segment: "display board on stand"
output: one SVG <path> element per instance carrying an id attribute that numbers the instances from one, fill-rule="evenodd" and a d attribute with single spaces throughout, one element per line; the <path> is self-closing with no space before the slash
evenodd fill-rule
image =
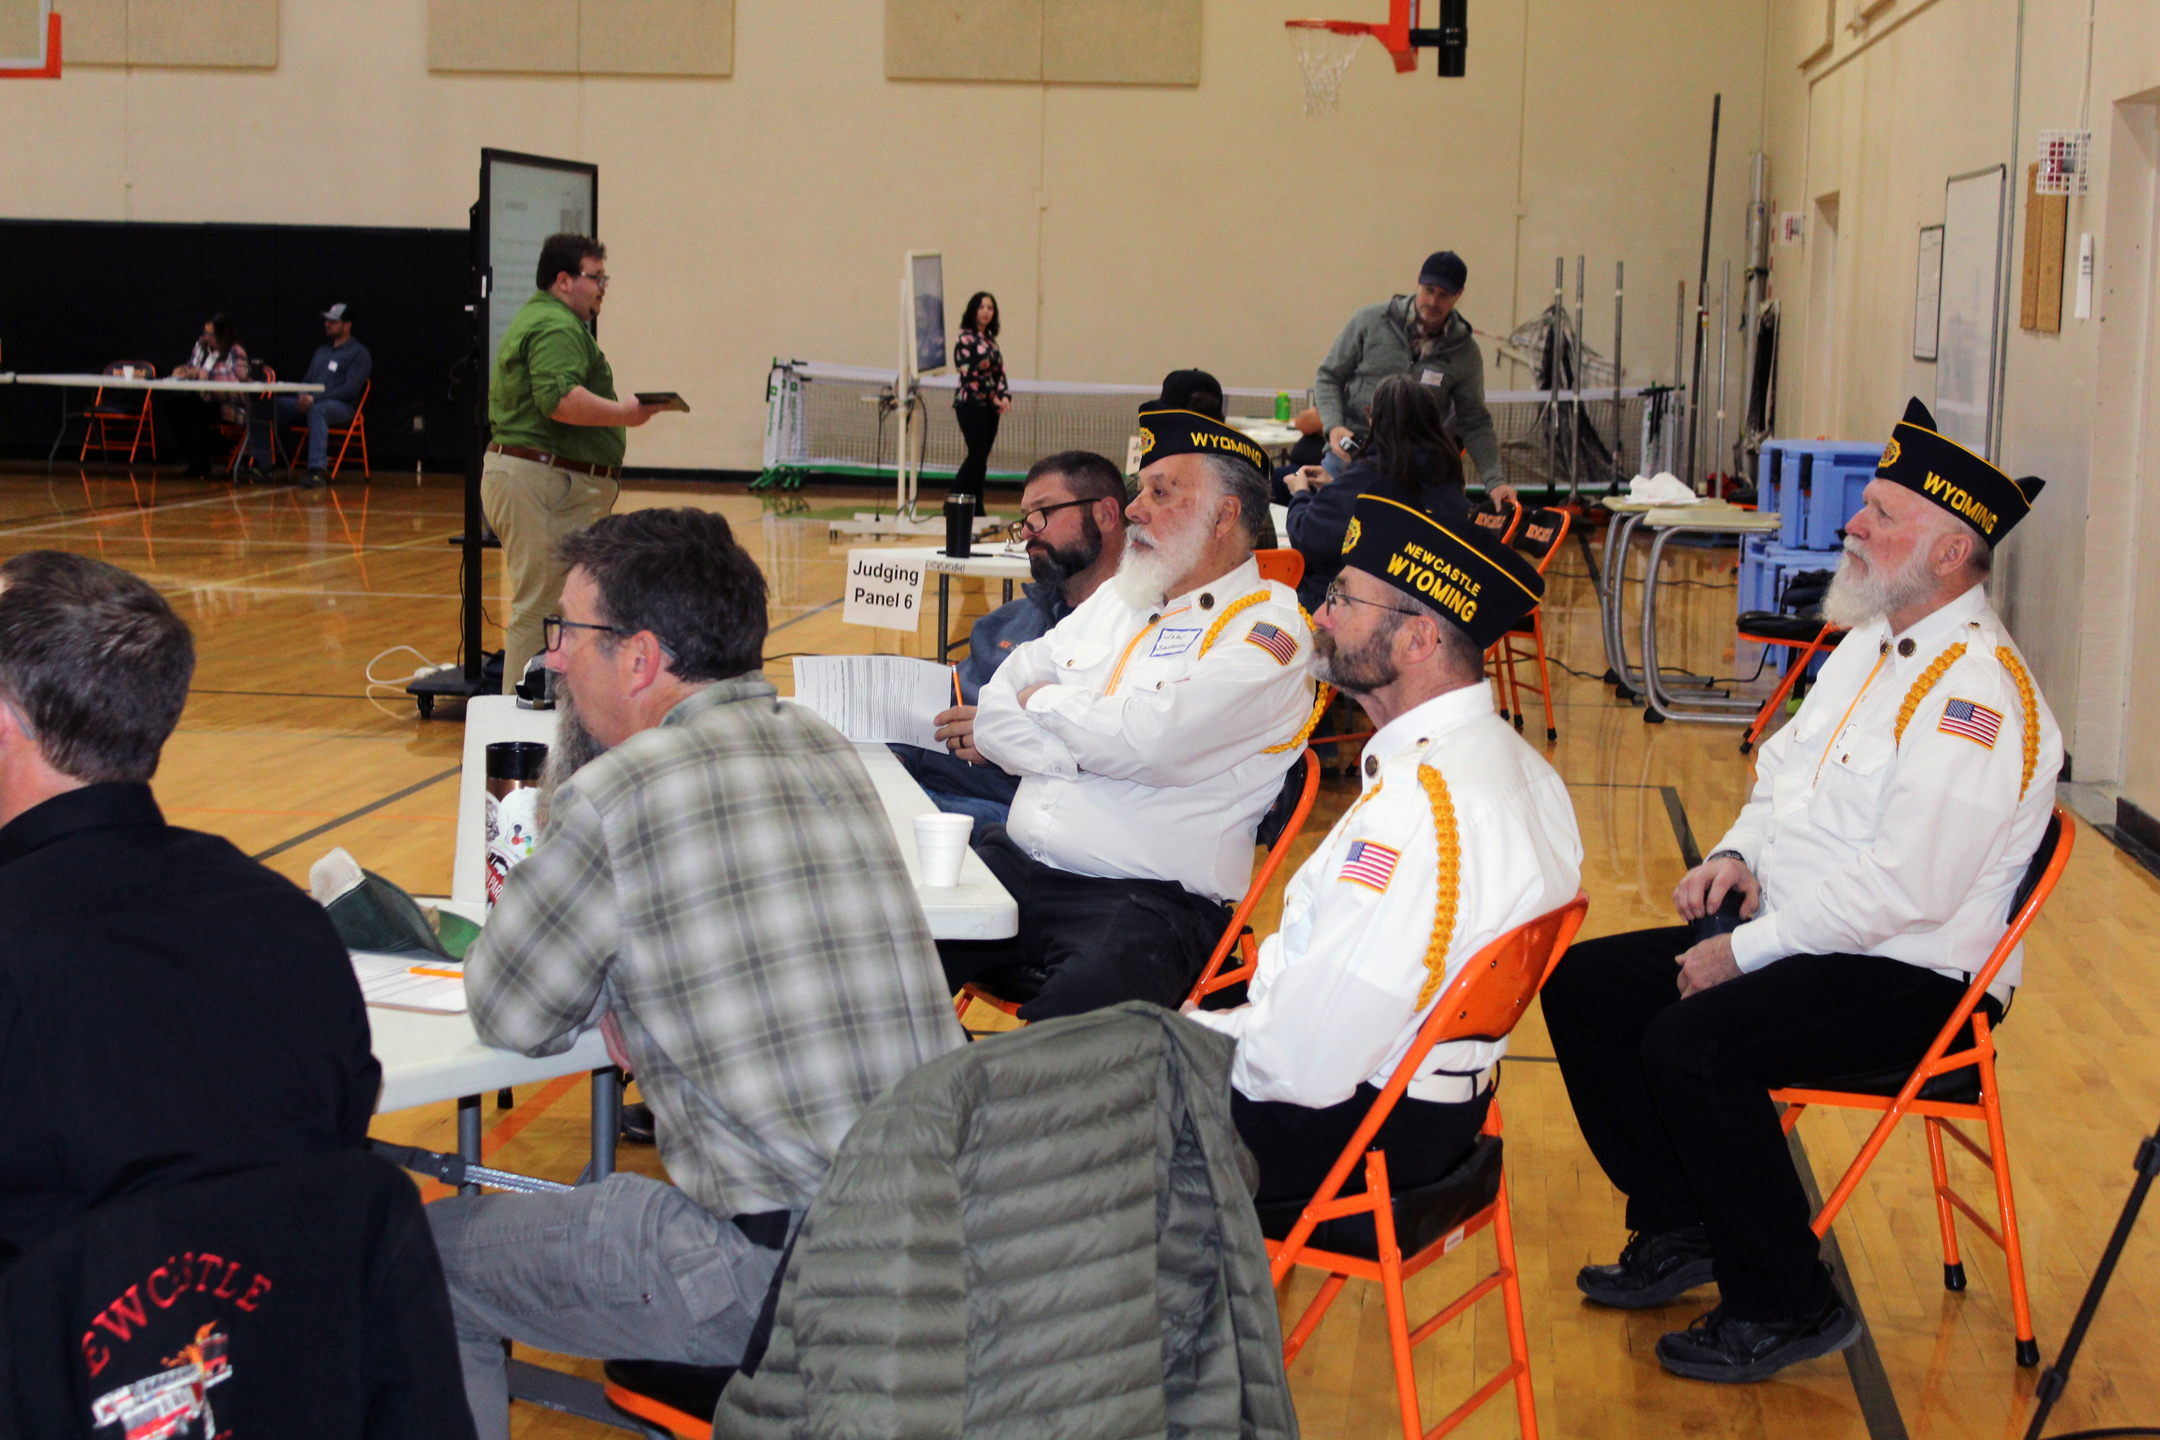
<path id="1" fill-rule="evenodd" d="M 1947 181 L 1942 247 L 1935 404 L 1932 408 L 1944 435 L 1992 461 L 1994 399 L 1998 372 L 2002 275 L 2005 167 L 1999 165 Z"/>
<path id="2" fill-rule="evenodd" d="M 463 699 L 486 691 L 480 619 L 483 594 L 481 551 L 487 544 L 481 502 L 482 459 L 489 436 L 488 390 L 495 355 L 515 313 L 531 295 L 541 247 L 556 232 L 597 237 L 597 165 L 489 148 L 482 149 L 478 197 L 469 210 L 471 283 L 465 310 L 471 338 L 464 373 L 475 413 L 465 466 L 464 529 L 456 541 L 461 547 L 461 664 L 453 669 L 419 676 L 407 685 L 425 719 L 438 698 Z"/>

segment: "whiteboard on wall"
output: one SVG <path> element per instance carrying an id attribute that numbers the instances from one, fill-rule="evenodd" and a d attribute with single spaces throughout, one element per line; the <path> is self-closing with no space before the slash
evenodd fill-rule
<path id="1" fill-rule="evenodd" d="M 1947 183 L 1942 248 L 1934 414 L 1944 435 L 1989 459 L 1998 350 L 2005 169 L 1999 166 L 1951 178 Z"/>
<path id="2" fill-rule="evenodd" d="M 1944 226 L 1937 225 L 1920 228 L 1919 237 L 1914 316 L 1913 359 L 1934 362 L 1938 357 Z"/>

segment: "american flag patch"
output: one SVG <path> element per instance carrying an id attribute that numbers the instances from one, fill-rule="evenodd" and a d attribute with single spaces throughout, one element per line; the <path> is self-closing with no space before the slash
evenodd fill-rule
<path id="1" fill-rule="evenodd" d="M 1380 892 L 1385 892 L 1401 852 L 1363 839 L 1352 842 L 1338 879 L 1361 884 Z"/>
<path id="2" fill-rule="evenodd" d="M 1279 664 L 1288 666 L 1296 655 L 1296 641 L 1282 629 L 1265 622 L 1255 624 L 1244 638 L 1257 645 L 1276 658 Z"/>
<path id="3" fill-rule="evenodd" d="M 1989 708 L 1964 699 L 1950 699 L 1939 725 L 1939 730 L 1969 739 L 1988 749 L 1993 749 L 2003 718 L 2001 714 Z"/>

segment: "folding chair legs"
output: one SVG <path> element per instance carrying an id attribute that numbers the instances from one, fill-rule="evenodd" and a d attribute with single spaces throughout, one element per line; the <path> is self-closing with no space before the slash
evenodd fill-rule
<path id="1" fill-rule="evenodd" d="M 2007 1143 L 1997 1093 L 1992 1055 L 1982 1058 L 1985 1109 L 1990 1142 L 1990 1166 L 1996 1194 L 2001 1237 L 2011 1289 L 2019 1366 L 2036 1367 L 2040 1357 L 2031 1317 L 2021 1242 L 2007 1155 Z M 1975 1016 L 1976 1027 L 1985 1027 L 1985 1016 Z"/>
<path id="2" fill-rule="evenodd" d="M 1542 689 L 1540 693 L 1546 724 L 1547 742 L 1557 741 L 1557 731 L 1553 721 L 1553 708 L 1549 668 L 1543 638 L 1541 614 L 1533 614 L 1533 635 Z"/>
<path id="3" fill-rule="evenodd" d="M 1954 1209 L 1949 1198 L 1949 1181 L 1941 1134 L 1943 1123 L 1934 1117 L 1925 1117 L 1924 1124 L 1944 1256 L 1944 1283 L 1947 1290 L 1960 1293 L 1967 1288 L 1967 1280 L 1957 1241 Z"/>
<path id="4" fill-rule="evenodd" d="M 1497 1199 L 1494 1227 L 1499 1266 L 1502 1278 L 1501 1289 L 1509 1339 L 1519 1423 L 1523 1440 L 1537 1440 L 1538 1435 L 1533 1388 L 1527 1358 L 1529 1350 L 1516 1261 L 1507 1180 L 1503 1169 Z"/>

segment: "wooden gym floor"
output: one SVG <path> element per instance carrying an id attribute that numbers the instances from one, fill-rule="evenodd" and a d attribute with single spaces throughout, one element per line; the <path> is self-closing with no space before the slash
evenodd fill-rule
<path id="1" fill-rule="evenodd" d="M 391 474 L 318 492 L 191 483 L 128 471 L 0 467 L 0 557 L 43 546 L 91 553 L 151 578 L 194 628 L 200 653 L 194 692 L 155 785 L 172 822 L 222 834 L 296 882 L 333 845 L 419 894 L 448 889 L 461 735 L 456 719 L 419 720 L 409 699 L 367 676 L 407 676 L 421 660 L 456 659 L 456 480 Z M 1721 1388 L 1666 1377 L 1651 1354 L 1655 1338 L 1707 1308 L 1708 1290 L 1661 1311 L 1628 1316 L 1585 1306 L 1571 1283 L 1579 1264 L 1611 1259 L 1625 1239 L 1621 1204 L 1581 1143 L 1538 1015 L 1518 1030 L 1503 1084 L 1513 1199 L 1541 1425 L 1548 1436 L 2020 1436 L 2039 1373 L 2016 1368 L 2001 1255 L 1965 1227 L 1970 1289 L 1946 1293 L 1918 1128 L 1896 1136 L 1834 1231 L 1871 1328 L 1872 1350 L 1800 1365 L 1764 1386 Z M 2052 1363 L 2129 1186 L 2137 1143 L 2160 1119 L 2160 883 L 2081 822 L 2070 872 L 2029 938 L 2028 983 L 2003 1034 L 2005 1105 L 2039 1341 Z M 1585 844 L 1590 936 L 1670 921 L 1668 895 L 1691 848 L 1710 849 L 1750 784 L 1733 729 L 1672 723 L 1652 728 L 1600 683 L 1555 670 L 1557 742 L 1548 752 L 1574 793 Z M 841 626 L 836 609 L 845 552 L 818 523 L 770 514 L 738 487 L 633 485 L 622 506 L 693 503 L 726 513 L 773 583 L 771 653 L 928 649 L 932 638 Z M 2160 1215 L 2134 1236 L 2050 1429 L 2160 1422 Z M 1353 1284 L 1292 1370 L 1302 1429 L 1313 1440 L 1397 1434 L 1390 1364 L 1377 1293 Z M 584 1160 L 586 1084 L 571 1078 L 519 1094 L 512 1110 L 486 1109 L 490 1163 L 567 1181 Z M 1693 552 L 1660 602 L 1675 662 L 1731 673 L 1730 555 Z M 1490 1298 L 1419 1351 L 1428 1418 L 1442 1414 L 1506 1356 L 1499 1304 Z M 1572 546 L 1557 560 L 1547 619 L 1552 657 L 1594 676 L 1605 669 L 1581 551 Z M 1866 1133 L 1860 1116 L 1812 1112 L 1799 1130 L 1825 1192 Z M 382 1117 L 377 1135 L 449 1148 L 453 1108 L 443 1105 Z M 516 1435 L 602 1435 L 603 1428 L 519 1405 Z M 1513 1435 L 1513 1407 L 1499 1397 L 1463 1427 L 1469 1436 Z M 1355 791 L 1332 779 L 1306 832 L 1308 850 Z M 1469 1269 L 1460 1255 L 1412 1285 L 1413 1305 Z M 966 618 L 997 602 L 996 586 L 957 585 Z M 1979 1166 L 1952 1160 L 1978 1205 L 1989 1209 Z M 659 1174 L 652 1150 L 624 1147 L 624 1166 Z M 1292 1315 L 1312 1291 L 1301 1277 L 1286 1288 Z M 595 1375 L 597 1365 L 551 1357 L 547 1363 Z M 1465 1247 L 1489 1264 L 1490 1239 Z M 784 659 L 768 671 L 787 690 Z"/>

